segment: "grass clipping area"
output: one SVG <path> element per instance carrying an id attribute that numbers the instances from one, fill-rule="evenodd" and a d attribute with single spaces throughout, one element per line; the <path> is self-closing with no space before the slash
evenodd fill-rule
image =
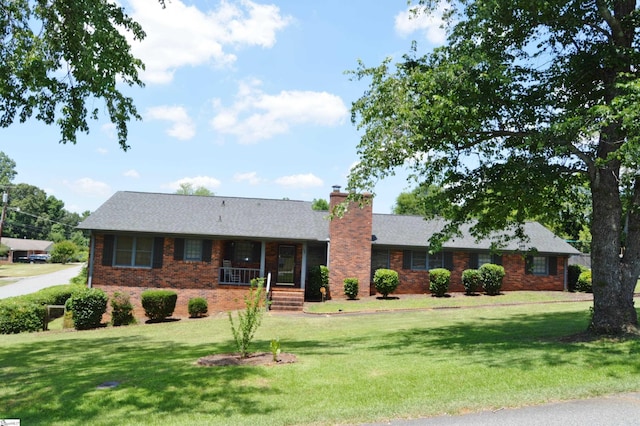
<path id="1" fill-rule="evenodd" d="M 267 314 L 254 339 L 253 350 L 268 353 L 271 340 L 278 337 L 283 352 L 297 355 L 297 362 L 280 366 L 232 365 L 222 368 L 202 368 L 196 361 L 212 354 L 230 354 L 235 350 L 226 313 L 202 319 L 106 328 L 88 331 L 57 331 L 3 336 L 0 354 L 0 412 L 4 418 L 19 418 L 23 424 L 71 425 L 248 424 L 302 424 L 325 425 L 383 422 L 398 418 L 414 418 L 497 409 L 637 390 L 640 386 L 640 340 L 563 341 L 564 337 L 580 333 L 588 325 L 590 302 L 557 303 L 479 307 L 472 309 L 436 309 L 344 315 L 297 315 Z"/>

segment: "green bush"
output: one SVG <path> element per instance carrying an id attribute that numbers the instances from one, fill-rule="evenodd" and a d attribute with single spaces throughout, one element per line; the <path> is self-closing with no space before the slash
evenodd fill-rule
<path id="1" fill-rule="evenodd" d="M 207 300 L 201 297 L 196 297 L 198 298 L 193 298 L 189 300 L 188 305 L 188 311 L 191 318 L 199 318 L 207 314 L 208 310 L 208 305 Z"/>
<path id="2" fill-rule="evenodd" d="M 16 297 L 11 299 L 20 301 L 24 303 L 32 303 L 44 305 L 64 305 L 67 300 L 71 297 L 73 293 L 82 290 L 85 286 L 81 286 L 69 284 L 59 285 L 42 289 L 34 293 Z"/>
<path id="3" fill-rule="evenodd" d="M 0 302 L 0 334 L 13 334 L 17 333 L 38 331 L 43 329 L 46 310 L 44 305 L 32 303 L 26 303 L 13 300 L 5 301 Z"/>
<path id="4" fill-rule="evenodd" d="M 348 277 L 350 278 L 345 278 L 343 282 L 344 286 L 344 292 L 347 297 L 352 300 L 357 298 L 359 291 L 359 284 L 358 279 L 353 277 Z"/>
<path id="5" fill-rule="evenodd" d="M 265 299 L 264 278 L 252 279 L 250 283 L 251 287 L 247 295 L 244 296 L 245 308 L 244 312 L 238 310 L 238 321 L 236 325 L 231 312 L 228 312 L 229 321 L 236 346 L 242 358 L 246 358 L 249 353 L 249 348 L 258 327 L 260 326 L 265 305 Z"/>
<path id="6" fill-rule="evenodd" d="M 375 271 L 373 280 L 375 285 L 376 291 L 382 294 L 383 298 L 387 298 L 388 294 L 392 293 L 397 289 L 399 282 L 399 277 L 397 272 L 393 270 L 387 269 L 379 269 Z"/>
<path id="7" fill-rule="evenodd" d="M 322 265 L 316 265 L 318 266 L 311 267 L 309 273 L 309 296 L 313 299 L 321 300 L 322 296 L 321 289 L 322 288 L 328 289 L 329 275 L 329 270 L 326 266 Z"/>
<path id="8" fill-rule="evenodd" d="M 60 263 L 65 264 L 73 260 L 78 250 L 76 244 L 68 240 L 55 243 L 51 251 L 51 263 Z"/>
<path id="9" fill-rule="evenodd" d="M 505 275 L 505 271 L 503 266 L 494 264 L 483 264 L 479 269 L 481 275 L 482 285 L 483 289 L 487 295 L 499 295 L 502 287 L 502 282 Z"/>
<path id="10" fill-rule="evenodd" d="M 88 269 L 86 263 L 81 269 L 80 273 L 76 276 L 70 279 L 71 284 L 84 285 L 86 286 L 88 281 Z"/>
<path id="11" fill-rule="evenodd" d="M 584 292 L 588 293 L 592 293 L 592 275 L 591 270 L 584 270 L 579 276 L 576 283 L 576 291 Z"/>
<path id="12" fill-rule="evenodd" d="M 73 319 L 74 327 L 78 330 L 83 330 L 101 327 L 102 315 L 106 312 L 107 306 L 108 298 L 105 292 L 99 289 L 93 288 L 84 288 L 73 293 L 67 304 L 67 309 L 73 312 Z"/>
<path id="13" fill-rule="evenodd" d="M 584 266 L 577 264 L 568 265 L 567 290 L 572 292 L 577 291 L 577 284 L 580 274 L 589 269 Z"/>
<path id="14" fill-rule="evenodd" d="M 136 322 L 136 321 L 133 315 L 133 306 L 130 301 L 130 297 L 128 293 L 115 292 L 111 300 L 112 314 L 112 322 L 113 326 L 119 326 L 132 324 Z"/>
<path id="15" fill-rule="evenodd" d="M 141 300 L 142 306 L 145 311 L 145 315 L 152 321 L 160 321 L 165 319 L 171 317 L 175 309 L 177 298 L 177 293 L 170 290 L 147 290 L 141 293 Z"/>
<path id="16" fill-rule="evenodd" d="M 449 270 L 442 268 L 436 268 L 429 271 L 429 289 L 432 294 L 437 297 L 441 297 L 445 296 L 449 289 L 450 279 L 451 274 Z"/>
<path id="17" fill-rule="evenodd" d="M 477 269 L 468 269 L 463 271 L 462 276 L 462 283 L 465 289 L 465 294 L 470 295 L 474 294 L 480 289 L 482 285 L 482 281 L 480 271 Z"/>

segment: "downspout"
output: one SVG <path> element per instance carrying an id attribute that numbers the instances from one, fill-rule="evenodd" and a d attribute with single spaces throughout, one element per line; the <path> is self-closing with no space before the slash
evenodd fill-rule
<path id="1" fill-rule="evenodd" d="M 90 236 L 90 252 L 88 269 L 87 286 L 88 288 L 92 288 L 92 281 L 94 269 L 94 262 L 95 256 L 94 258 L 95 248 L 95 236 L 93 232 L 94 231 L 91 231 Z"/>
<path id="2" fill-rule="evenodd" d="M 304 242 L 302 248 L 302 255 L 301 276 L 301 289 L 304 290 L 305 288 L 306 281 L 307 263 L 307 242 Z"/>
<path id="3" fill-rule="evenodd" d="M 568 262 L 569 258 L 570 257 L 566 256 L 564 258 L 564 291 L 567 292 L 568 290 Z"/>
<path id="4" fill-rule="evenodd" d="M 261 244 L 261 248 L 260 269 L 260 277 L 265 277 L 266 259 L 266 242 L 262 240 Z"/>

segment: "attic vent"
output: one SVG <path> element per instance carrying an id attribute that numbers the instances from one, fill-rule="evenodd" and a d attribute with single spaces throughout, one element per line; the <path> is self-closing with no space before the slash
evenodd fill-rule
<path id="1" fill-rule="evenodd" d="M 218 222 L 222 222 L 221 214 L 218 219 Z"/>
<path id="2" fill-rule="evenodd" d="M 222 205 L 224 208 L 225 204 L 225 200 L 222 201 Z"/>

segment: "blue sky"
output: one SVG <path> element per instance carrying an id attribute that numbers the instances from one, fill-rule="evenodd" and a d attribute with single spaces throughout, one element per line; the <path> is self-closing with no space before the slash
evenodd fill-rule
<path id="1" fill-rule="evenodd" d="M 360 135 L 350 120 L 350 104 L 364 93 L 366 83 L 350 81 L 344 71 L 355 69 L 359 58 L 368 66 L 378 65 L 387 57 L 398 58 L 409 51 L 413 39 L 423 52 L 445 42 L 438 18 L 410 19 L 406 0 L 277 0 L 269 1 L 169 0 L 165 10 L 154 0 L 122 0 L 122 5 L 147 31 L 147 39 L 134 45 L 134 54 L 145 62 L 144 88 L 125 89 L 133 99 L 144 120 L 130 123 L 128 142 L 132 149 L 124 153 L 119 147 L 115 133 L 106 116 L 92 124 L 89 135 L 81 134 L 76 145 L 59 145 L 59 130 L 32 120 L 0 130 L 1 150 L 18 163 L 15 182 L 32 184 L 63 201 L 69 211 L 94 210 L 118 190 L 174 193 L 182 182 L 206 187 L 217 195 L 302 200 L 327 199 L 332 185 L 346 186 L 349 169 L 358 161 L 356 150 Z M 399 192 L 410 189 L 402 173 L 377 185 L 374 212 L 389 213 Z"/>

